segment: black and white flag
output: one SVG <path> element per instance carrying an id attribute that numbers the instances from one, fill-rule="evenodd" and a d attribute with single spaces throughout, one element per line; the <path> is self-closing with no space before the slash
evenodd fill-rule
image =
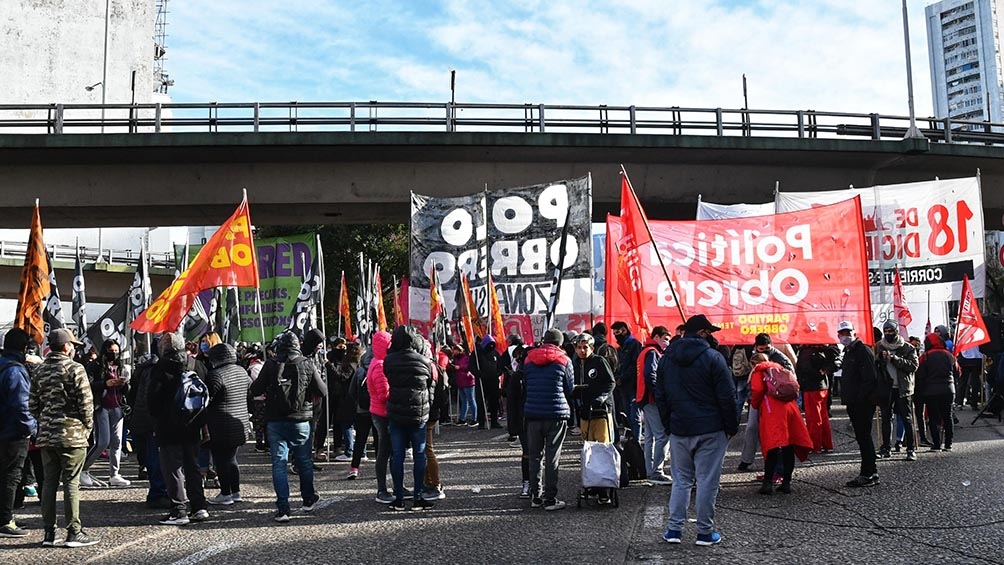
<path id="1" fill-rule="evenodd" d="M 318 306 L 322 303 L 325 283 L 320 239 L 318 237 L 315 254 L 310 263 L 309 270 L 306 272 L 294 306 L 293 311 L 288 328 L 295 331 L 302 337 L 307 330 L 318 327 L 316 310 Z"/>

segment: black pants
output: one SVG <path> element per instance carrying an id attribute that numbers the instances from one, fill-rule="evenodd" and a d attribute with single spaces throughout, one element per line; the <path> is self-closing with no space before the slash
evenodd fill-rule
<path id="1" fill-rule="evenodd" d="M 237 456 L 239 450 L 239 446 L 234 447 L 211 447 L 212 457 L 216 467 L 217 475 L 221 494 L 228 495 L 240 492 L 240 474 Z"/>
<path id="2" fill-rule="evenodd" d="M 22 478 L 15 493 L 14 508 L 18 508 L 23 506 L 25 497 L 24 490 L 25 487 L 32 484 L 37 484 L 36 490 L 39 494 L 42 489 L 44 481 L 44 471 L 41 456 L 41 451 L 37 449 L 33 451 L 29 450 L 23 466 Z"/>
<path id="3" fill-rule="evenodd" d="M 8 442 L 0 442 L 0 526 L 9 524 L 13 518 L 13 511 L 16 491 L 18 491 L 22 476 L 23 468 L 28 449 L 29 440 L 26 438 Z"/>
<path id="4" fill-rule="evenodd" d="M 869 477 L 877 474 L 875 446 L 872 437 L 872 422 L 876 406 L 868 402 L 850 404 L 846 406 L 849 417 L 855 433 L 855 438 L 859 446 L 861 461 L 860 476 Z"/>
<path id="5" fill-rule="evenodd" d="M 362 458 L 366 453 L 366 446 L 372 425 L 372 415 L 368 412 L 361 413 L 357 411 L 355 415 L 354 426 L 355 431 L 354 444 L 352 447 L 352 455 L 351 468 L 359 468 Z M 377 435 L 374 430 L 374 441 L 375 451 L 379 449 L 379 440 Z"/>
<path id="6" fill-rule="evenodd" d="M 498 375 L 478 378 L 483 394 L 483 403 L 480 395 L 476 395 L 476 402 L 478 403 L 479 423 L 485 419 L 480 415 L 484 414 L 493 422 L 498 420 L 500 395 Z"/>
<path id="7" fill-rule="evenodd" d="M 190 501 L 192 513 L 207 508 L 201 474 L 198 463 L 199 440 L 186 444 L 160 445 L 160 463 L 169 496 L 173 503 L 172 514 L 178 516 L 186 514 L 186 506 Z"/>
<path id="8" fill-rule="evenodd" d="M 880 405 L 882 443 L 880 449 L 886 452 L 890 450 L 893 416 L 894 414 L 902 417 L 904 424 L 904 442 L 908 451 L 915 450 L 914 438 L 913 411 L 912 395 L 901 398 L 898 389 L 892 389 L 888 400 Z"/>
<path id="9" fill-rule="evenodd" d="M 952 416 L 952 409 L 953 395 L 950 393 L 942 395 L 928 396 L 927 401 L 929 416 L 929 420 L 930 440 L 936 449 L 943 446 L 947 448 L 952 446 L 954 434 L 954 424 Z M 942 443 L 942 426 L 944 430 L 944 443 Z"/>
<path id="10" fill-rule="evenodd" d="M 783 480 L 785 484 L 790 484 L 793 473 L 795 458 L 793 446 L 789 445 L 772 449 L 767 454 L 764 467 L 765 470 L 775 469 L 779 460 L 783 461 Z M 773 473 L 765 472 L 764 475 L 763 483 L 770 485 L 773 481 Z"/>
<path id="11" fill-rule="evenodd" d="M 927 428 L 925 414 L 924 415 L 925 408 L 928 404 L 927 397 L 916 395 L 914 397 L 914 412 L 916 425 L 915 427 L 919 440 L 924 442 L 928 441 L 927 436 Z"/>
<path id="12" fill-rule="evenodd" d="M 960 363 L 961 370 L 961 375 L 956 385 L 956 390 L 954 403 L 961 406 L 964 402 L 974 408 L 978 405 L 980 398 L 981 377 L 983 367 L 982 363 Z"/>

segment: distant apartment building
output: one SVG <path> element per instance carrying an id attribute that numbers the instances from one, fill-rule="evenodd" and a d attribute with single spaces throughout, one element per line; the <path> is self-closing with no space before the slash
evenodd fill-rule
<path id="1" fill-rule="evenodd" d="M 935 117 L 957 120 L 1000 123 L 1004 121 L 1002 110 L 1004 103 L 1004 79 L 1002 73 L 998 19 L 1001 3 L 997 0 L 943 0 L 925 7 L 933 102 Z M 972 124 L 956 126 L 952 129 L 983 129 Z"/>

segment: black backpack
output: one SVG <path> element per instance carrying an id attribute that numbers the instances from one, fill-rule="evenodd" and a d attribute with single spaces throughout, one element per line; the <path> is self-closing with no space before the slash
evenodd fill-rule
<path id="1" fill-rule="evenodd" d="M 619 361 L 617 349 L 608 343 L 603 343 L 597 348 L 595 353 L 605 359 L 610 367 L 614 375 L 617 375 L 619 367 Z"/>
<path id="2" fill-rule="evenodd" d="M 208 387 L 195 371 L 185 371 L 180 377 L 180 382 L 174 398 L 174 409 L 177 420 L 187 429 L 192 430 L 202 428 L 206 418 L 206 411 L 209 401 Z"/>
<path id="3" fill-rule="evenodd" d="M 302 382 L 301 375 L 298 364 L 307 360 L 302 358 L 291 364 L 277 362 L 277 373 L 275 378 L 270 382 L 266 396 L 276 414 L 292 414 L 302 411 L 305 405 L 306 383 Z"/>

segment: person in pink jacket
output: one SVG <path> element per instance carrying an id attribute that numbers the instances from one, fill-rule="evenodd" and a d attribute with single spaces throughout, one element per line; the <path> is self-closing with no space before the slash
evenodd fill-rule
<path id="1" fill-rule="evenodd" d="M 459 405 L 458 424 L 463 424 L 466 422 L 469 427 L 476 427 L 478 418 L 477 409 L 477 404 L 475 401 L 475 377 L 470 371 L 470 359 L 469 355 L 461 350 L 461 352 L 455 359 L 455 363 L 457 367 L 456 376 L 456 383 L 459 390 Z"/>
<path id="2" fill-rule="evenodd" d="M 367 371 L 366 386 L 370 399 L 370 411 L 373 422 L 373 427 L 377 435 L 377 451 L 375 465 L 377 488 L 376 503 L 389 504 L 395 500 L 394 496 L 388 492 L 386 478 L 388 462 L 390 455 L 390 441 L 387 414 L 387 403 L 389 392 L 389 386 L 383 368 L 384 362 L 391 340 L 391 334 L 385 331 L 375 332 L 372 341 L 372 350 L 373 358 Z"/>
<path id="3" fill-rule="evenodd" d="M 778 490 L 785 494 L 791 493 L 791 481 L 796 457 L 801 461 L 805 461 L 813 446 L 805 423 L 795 400 L 783 401 L 767 394 L 767 386 L 764 379 L 769 369 L 780 371 L 788 370 L 777 363 L 769 361 L 764 353 L 757 353 L 750 358 L 754 368 L 750 379 L 751 395 L 750 404 L 759 411 L 759 436 L 765 462 L 765 474 L 759 493 L 767 495 L 773 493 L 773 481 L 769 471 L 776 468 L 778 459 L 783 460 L 783 480 Z"/>

